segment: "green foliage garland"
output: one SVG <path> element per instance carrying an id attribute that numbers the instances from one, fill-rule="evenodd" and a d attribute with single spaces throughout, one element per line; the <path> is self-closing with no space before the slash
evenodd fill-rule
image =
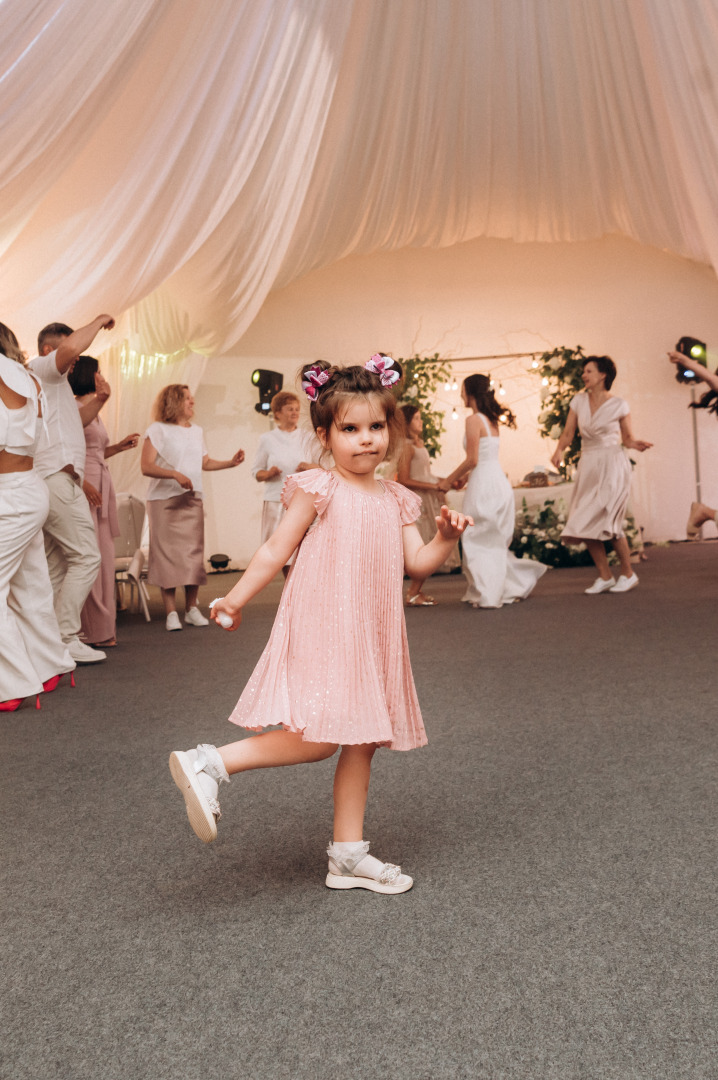
<path id="1" fill-rule="evenodd" d="M 568 415 L 570 402 L 576 393 L 584 389 L 581 377 L 586 356 L 581 346 L 575 348 L 559 347 L 541 355 L 537 374 L 548 380 L 548 384 L 541 389 L 542 411 L 539 416 L 539 430 L 542 437 L 557 441 L 563 431 Z M 567 450 L 560 470 L 565 476 L 570 468 L 576 465 L 580 456 L 581 442 L 580 434 L 577 432 L 570 446 Z"/>
<path id="2" fill-rule="evenodd" d="M 417 355 L 409 359 L 399 358 L 404 374 L 404 386 L 398 404 L 416 406 L 421 412 L 423 423 L 423 440 L 426 448 L 433 459 L 441 450 L 441 436 L 444 430 L 444 412 L 435 406 L 435 392 L 442 383 L 448 382 L 453 378 L 450 364 L 441 360 L 438 353 L 430 357 L 421 357 Z"/>

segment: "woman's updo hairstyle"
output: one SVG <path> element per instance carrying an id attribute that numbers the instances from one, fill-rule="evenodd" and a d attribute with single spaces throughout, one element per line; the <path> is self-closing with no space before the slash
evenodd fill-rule
<path id="1" fill-rule="evenodd" d="M 304 382 L 312 371 L 316 376 L 325 371 L 329 379 L 316 389 L 316 396 L 310 403 L 310 417 L 314 431 L 321 429 L 328 435 L 333 422 L 339 423 L 352 398 L 358 396 L 374 396 L 383 410 L 389 436 L 387 460 L 393 456 L 404 437 L 404 426 L 400 415 L 397 410 L 396 399 L 401 389 L 403 373 L 398 361 L 392 361 L 391 370 L 397 372 L 399 379 L 390 386 L 383 385 L 380 376 L 359 365 L 341 367 L 322 360 L 302 366 L 298 377 Z"/>
<path id="2" fill-rule="evenodd" d="M 68 382 L 73 393 L 78 398 L 94 392 L 96 388 L 95 383 L 95 375 L 99 369 L 99 364 L 97 359 L 88 355 L 82 355 L 77 360 L 72 371 L 68 375 Z"/>
<path id="3" fill-rule="evenodd" d="M 403 415 L 406 436 L 408 437 L 409 426 L 416 415 L 420 410 L 418 406 L 410 404 L 405 404 L 400 406 L 399 412 Z"/>
<path id="4" fill-rule="evenodd" d="M 481 374 L 474 374 L 464 378 L 463 387 L 468 401 L 473 400 L 476 405 L 478 412 L 485 416 L 493 423 L 502 423 L 511 428 L 516 428 L 516 417 L 509 408 L 501 405 L 497 401 L 488 376 Z"/>
<path id="5" fill-rule="evenodd" d="M 617 375 L 617 369 L 613 360 L 607 356 L 586 356 L 582 364 L 582 369 L 584 369 L 588 363 L 593 363 L 599 372 L 605 376 L 605 380 L 604 385 L 607 392 L 610 389 Z"/>

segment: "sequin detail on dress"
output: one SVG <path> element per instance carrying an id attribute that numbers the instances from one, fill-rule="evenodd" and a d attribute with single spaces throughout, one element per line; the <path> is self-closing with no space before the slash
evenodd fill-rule
<path id="1" fill-rule="evenodd" d="M 300 733 L 306 741 L 346 744 L 377 743 L 396 750 L 409 750 L 427 742 L 411 671 L 402 602 L 403 562 L 402 525 L 413 523 L 420 514 L 421 499 L 398 483 L 383 481 L 383 494 L 366 494 L 327 471 L 311 470 L 287 478 L 281 497 L 287 506 L 298 488 L 315 495 L 316 518 L 300 545 L 284 589 L 270 639 L 229 720 L 253 731 L 275 724 Z"/>

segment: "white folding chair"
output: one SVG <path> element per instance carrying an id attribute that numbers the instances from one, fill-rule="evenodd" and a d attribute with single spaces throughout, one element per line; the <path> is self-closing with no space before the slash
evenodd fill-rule
<path id="1" fill-rule="evenodd" d="M 121 534 L 115 538 L 115 580 L 121 596 L 124 585 L 130 586 L 130 603 L 133 602 L 135 588 L 137 589 L 138 599 L 146 620 L 150 621 L 150 616 L 148 602 L 149 596 L 145 582 L 147 574 L 147 549 L 142 546 L 143 530 L 145 519 L 145 506 L 141 499 L 127 493 L 118 493 L 116 497 L 118 521 Z"/>

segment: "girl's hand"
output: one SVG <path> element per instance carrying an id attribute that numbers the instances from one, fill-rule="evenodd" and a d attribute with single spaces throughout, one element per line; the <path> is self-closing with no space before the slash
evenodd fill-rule
<path id="1" fill-rule="evenodd" d="M 468 473 L 462 477 L 458 479 L 451 485 L 454 490 L 462 490 L 466 488 L 468 483 Z"/>
<path id="2" fill-rule="evenodd" d="M 245 457 L 245 452 L 241 449 L 239 449 L 232 458 L 230 463 L 230 467 L 236 467 L 244 461 Z"/>
<path id="3" fill-rule="evenodd" d="M 552 456 L 550 460 L 552 465 L 558 470 L 561 468 L 563 461 L 563 452 L 557 449 Z"/>
<path id="4" fill-rule="evenodd" d="M 173 477 L 180 485 L 183 488 L 190 491 L 193 490 L 193 482 L 187 476 L 177 471 L 173 473 Z"/>
<path id="5" fill-rule="evenodd" d="M 439 516 L 435 518 L 437 525 L 437 529 L 442 538 L 448 540 L 458 540 L 467 527 L 475 525 L 472 517 L 464 515 L 456 511 L 452 511 L 447 505 L 443 505 Z"/>
<path id="6" fill-rule="evenodd" d="M 442 478 L 437 481 L 436 488 L 439 492 L 445 493 L 450 489 L 451 485 L 446 478 Z"/>
<path id="7" fill-rule="evenodd" d="M 214 620 L 220 626 L 230 632 L 236 630 L 240 626 L 242 617 L 241 609 L 234 609 L 227 603 L 226 598 L 220 598 L 210 604 L 210 619 Z M 221 612 L 232 619 L 232 626 L 223 626 L 218 617 Z"/>

